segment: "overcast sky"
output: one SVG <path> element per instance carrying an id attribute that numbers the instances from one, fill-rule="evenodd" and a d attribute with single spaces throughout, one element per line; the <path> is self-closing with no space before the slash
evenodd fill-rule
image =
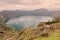
<path id="1" fill-rule="evenodd" d="M 60 0 L 0 0 L 0 10 L 18 10 L 16 9 L 21 10 L 33 10 L 37 9 L 44 8 L 51 10 L 60 10 Z"/>

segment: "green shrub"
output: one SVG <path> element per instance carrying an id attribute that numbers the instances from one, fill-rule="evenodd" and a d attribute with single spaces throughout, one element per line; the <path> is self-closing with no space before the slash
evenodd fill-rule
<path id="1" fill-rule="evenodd" d="M 51 20 L 53 21 L 49 21 L 44 24 L 47 24 L 49 25 L 55 23 L 60 23 L 60 20 Z"/>

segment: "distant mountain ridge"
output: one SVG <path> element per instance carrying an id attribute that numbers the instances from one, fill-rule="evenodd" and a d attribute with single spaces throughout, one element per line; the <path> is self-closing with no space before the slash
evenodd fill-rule
<path id="1" fill-rule="evenodd" d="M 38 9 L 31 11 L 27 11 L 15 10 L 9 10 L 11 11 L 7 10 L 1 11 L 0 14 L 1 15 L 7 18 L 11 18 L 20 16 L 24 15 L 23 16 L 29 15 L 40 16 L 51 16 L 56 12 L 60 12 L 60 11 L 50 11 L 46 9 Z"/>

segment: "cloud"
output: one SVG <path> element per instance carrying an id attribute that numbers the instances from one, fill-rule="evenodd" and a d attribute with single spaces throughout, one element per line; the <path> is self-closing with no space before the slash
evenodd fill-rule
<path id="1" fill-rule="evenodd" d="M 35 4 L 40 4 L 42 2 L 38 0 L 39 1 L 35 0 L 0 0 L 0 3 L 4 3 L 11 4 L 27 4 L 25 5 L 29 4 L 27 5 L 32 4 L 30 5 Z"/>
<path id="2" fill-rule="evenodd" d="M 45 8 L 51 10 L 60 10 L 60 0 L 0 0 L 0 10 L 17 10 L 15 9 L 22 10 L 32 10 L 41 8 Z"/>

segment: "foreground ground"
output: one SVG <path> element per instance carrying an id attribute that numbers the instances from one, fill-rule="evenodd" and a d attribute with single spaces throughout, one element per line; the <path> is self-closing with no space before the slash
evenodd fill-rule
<path id="1" fill-rule="evenodd" d="M 56 24 L 46 25 L 40 25 L 40 24 L 35 28 L 30 28 L 32 27 L 26 28 L 24 29 L 19 31 L 15 31 L 15 30 L 8 27 L 7 26 L 6 24 L 0 24 L 0 40 L 60 40 L 60 23 L 54 23 Z"/>

